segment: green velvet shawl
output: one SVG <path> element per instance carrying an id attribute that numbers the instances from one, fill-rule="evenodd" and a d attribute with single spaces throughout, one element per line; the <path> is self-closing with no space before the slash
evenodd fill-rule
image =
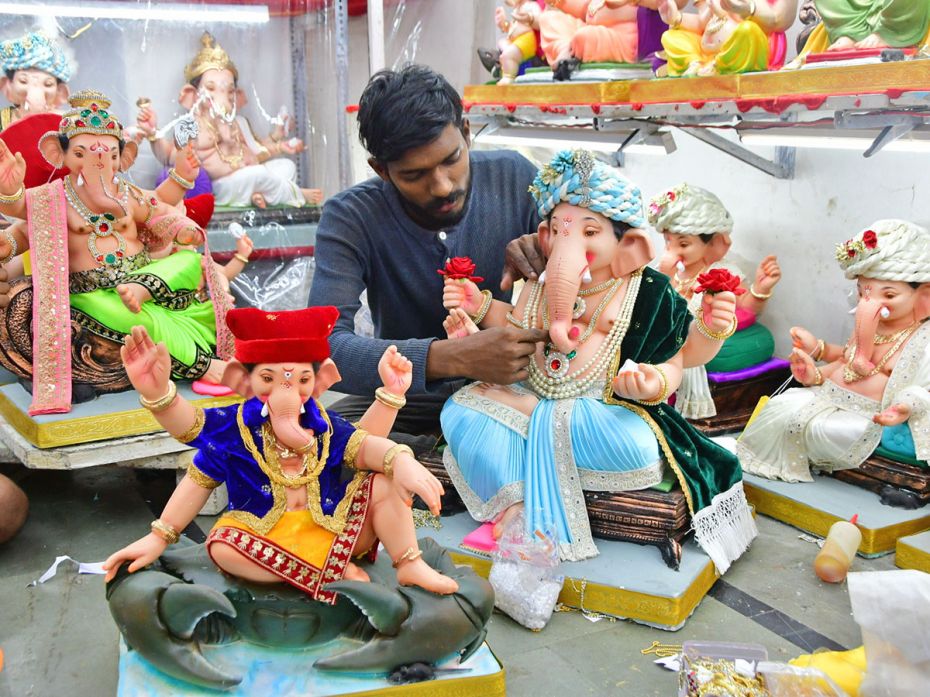
<path id="1" fill-rule="evenodd" d="M 736 456 L 707 438 L 668 404 L 649 406 L 617 397 L 608 381 L 604 396 L 604 402 L 625 407 L 642 417 L 654 431 L 665 456 L 681 484 L 692 514 L 708 506 L 715 495 L 728 490 L 742 478 L 742 471 Z M 687 308 L 687 303 L 671 286 L 666 275 L 647 267 L 643 271 L 643 276 L 628 330 L 621 346 L 620 354 L 615 356 L 609 375 L 615 377 L 622 361 L 630 359 L 638 363 L 659 364 L 672 358 L 683 347 L 692 318 Z"/>

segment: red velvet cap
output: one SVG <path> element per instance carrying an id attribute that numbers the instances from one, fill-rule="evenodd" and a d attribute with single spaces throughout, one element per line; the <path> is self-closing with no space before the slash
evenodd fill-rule
<path id="1" fill-rule="evenodd" d="M 215 201 L 214 194 L 202 193 L 184 200 L 184 204 L 186 209 L 187 217 L 194 221 L 205 231 L 214 213 Z"/>
<path id="2" fill-rule="evenodd" d="M 56 169 L 45 160 L 39 149 L 39 141 L 46 132 L 58 130 L 61 115 L 53 113 L 44 113 L 31 115 L 16 121 L 1 132 L 0 136 L 12 153 L 20 152 L 25 160 L 27 166 L 24 184 L 28 189 L 65 176 L 68 172 L 67 168 Z"/>
<path id="3" fill-rule="evenodd" d="M 331 356 L 327 338 L 330 334 L 339 316 L 338 310 L 332 306 L 318 306 L 292 311 L 270 312 L 254 308 L 230 309 L 226 315 L 226 322 L 235 339 L 235 357 L 238 361 L 249 364 L 289 362 L 310 362 L 321 361 Z"/>

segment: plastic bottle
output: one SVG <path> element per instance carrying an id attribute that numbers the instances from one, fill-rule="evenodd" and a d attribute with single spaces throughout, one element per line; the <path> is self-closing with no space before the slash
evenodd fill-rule
<path id="1" fill-rule="evenodd" d="M 844 580 L 861 542 L 862 534 L 856 525 L 858 514 L 849 521 L 838 521 L 831 526 L 822 548 L 814 561 L 814 570 L 818 577 L 825 582 L 838 583 Z"/>

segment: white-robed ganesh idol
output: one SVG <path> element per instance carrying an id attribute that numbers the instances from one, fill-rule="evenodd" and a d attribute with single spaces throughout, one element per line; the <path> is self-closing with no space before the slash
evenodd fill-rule
<path id="1" fill-rule="evenodd" d="M 926 321 L 930 314 L 930 232 L 903 220 L 882 220 L 837 248 L 837 257 L 848 278 L 856 281 L 859 299 L 856 311 L 856 328 L 844 347 L 827 343 L 799 326 L 791 330 L 796 346 L 791 358 L 794 377 L 806 387 L 791 389 L 769 401 L 737 442 L 738 456 L 745 470 L 761 476 L 789 481 L 811 481 L 810 466 L 830 470 L 855 468 L 862 464 L 880 443 L 899 454 L 926 460 L 930 455 L 930 324 Z M 828 362 L 817 368 L 815 360 Z"/>
<path id="2" fill-rule="evenodd" d="M 684 299 L 672 288 L 667 277 L 646 266 L 655 255 L 645 231 L 640 189 L 585 151 L 562 151 L 538 175 L 531 188 L 542 220 L 538 236 L 548 266 L 538 282 L 528 281 L 515 306 L 493 300 L 468 279 L 446 281 L 444 292 L 450 338 L 479 327 L 511 325 L 549 329 L 550 342 L 539 345 L 529 364 L 527 381 L 509 386 L 469 385 L 452 396 L 443 409 L 441 423 L 448 443 L 443 462 L 472 516 L 481 521 L 496 520 L 524 507 L 529 530 L 550 528 L 557 531 L 562 559 L 579 560 L 597 555 L 589 524 L 583 491 L 619 491 L 645 489 L 658 483 L 670 467 L 686 495 L 698 541 L 722 573 L 746 548 L 757 533 L 742 489 L 742 475 L 736 458 L 695 430 L 664 399 L 677 389 L 690 347 L 706 339 L 688 332 L 692 321 L 710 322 L 710 331 L 721 332 L 733 323 L 733 293 L 721 293 L 714 299 L 728 311 L 693 318 Z"/>

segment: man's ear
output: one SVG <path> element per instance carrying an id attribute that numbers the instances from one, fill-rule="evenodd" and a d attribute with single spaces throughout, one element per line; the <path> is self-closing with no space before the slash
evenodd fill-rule
<path id="1" fill-rule="evenodd" d="M 372 157 L 368 159 L 368 164 L 372 169 L 383 181 L 390 182 L 390 180 L 386 166 L 375 158 Z"/>
<path id="2" fill-rule="evenodd" d="M 222 376 L 221 383 L 241 396 L 247 399 L 251 398 L 254 394 L 252 390 L 249 372 L 241 362 L 232 359 L 227 365 Z"/>
<path id="3" fill-rule="evenodd" d="M 312 397 L 317 398 L 325 392 L 332 385 L 337 383 L 341 380 L 341 376 L 335 364 L 331 358 L 327 358 L 321 364 L 316 373 Z"/>

